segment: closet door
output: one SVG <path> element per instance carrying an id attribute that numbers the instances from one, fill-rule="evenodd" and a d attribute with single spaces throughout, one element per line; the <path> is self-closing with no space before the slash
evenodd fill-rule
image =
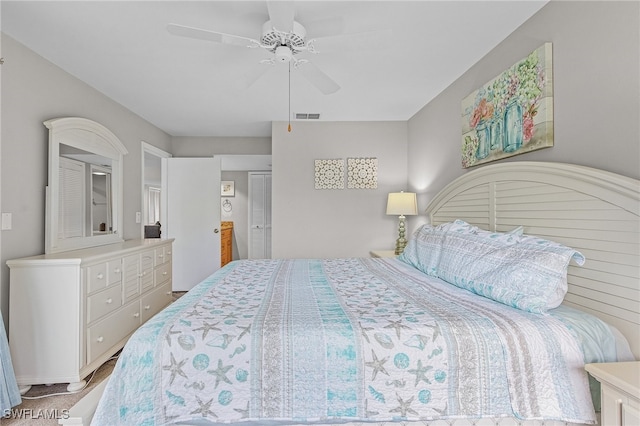
<path id="1" fill-rule="evenodd" d="M 161 226 L 162 237 L 175 238 L 172 257 L 173 261 L 172 274 L 173 291 L 187 291 L 220 268 L 221 253 L 220 240 L 220 158 L 162 158 L 162 190 L 166 197 L 163 201 L 166 205 L 161 214 L 164 221 Z"/>
<path id="2" fill-rule="evenodd" d="M 250 259 L 267 259 L 271 257 L 271 173 L 263 172 L 259 173 L 249 173 L 249 252 L 248 254 Z"/>

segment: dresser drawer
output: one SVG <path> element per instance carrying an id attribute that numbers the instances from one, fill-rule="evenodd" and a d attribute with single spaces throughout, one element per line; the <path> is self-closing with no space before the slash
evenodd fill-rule
<path id="1" fill-rule="evenodd" d="M 130 334 L 140 326 L 140 303 L 137 301 L 126 306 L 87 329 L 87 362 L 90 363 L 104 353 L 118 342 Z"/>
<path id="2" fill-rule="evenodd" d="M 108 264 L 108 279 L 109 285 L 121 282 L 122 278 L 122 259 L 118 258 L 117 260 L 109 261 Z"/>
<path id="3" fill-rule="evenodd" d="M 171 258 L 171 246 L 164 246 L 155 249 L 155 265 L 156 267 L 164 263 L 170 262 Z"/>
<path id="4" fill-rule="evenodd" d="M 142 297 L 141 302 L 142 321 L 143 323 L 150 319 L 154 315 L 171 302 L 172 298 L 171 282 L 168 282 L 150 293 Z"/>
<path id="5" fill-rule="evenodd" d="M 112 312 L 121 306 L 122 306 L 122 298 L 121 287 L 120 285 L 116 285 L 98 293 L 92 295 L 87 298 L 87 323 L 91 323 L 99 318 Z"/>
<path id="6" fill-rule="evenodd" d="M 161 285 L 167 281 L 171 278 L 172 268 L 171 263 L 166 263 L 157 268 L 154 272 L 155 276 L 155 285 L 157 286 Z"/>
<path id="7" fill-rule="evenodd" d="M 108 284 L 107 272 L 108 268 L 107 263 L 100 263 L 95 265 L 92 265 L 86 268 L 87 280 L 87 292 L 90 293 L 106 288 Z"/>

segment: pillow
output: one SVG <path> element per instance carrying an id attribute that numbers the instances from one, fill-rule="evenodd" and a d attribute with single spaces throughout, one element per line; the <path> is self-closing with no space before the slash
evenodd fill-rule
<path id="1" fill-rule="evenodd" d="M 447 232 L 443 239 L 436 273 L 438 277 L 452 284 L 480 295 L 519 309 L 536 313 L 543 313 L 560 305 L 567 291 L 567 280 L 566 276 L 569 262 L 572 258 L 580 265 L 584 264 L 584 256 L 575 250 L 557 243 L 532 236 L 503 233 L 495 233 L 479 230 L 482 232 Z M 454 231 L 459 228 L 452 226 Z"/>
<path id="2" fill-rule="evenodd" d="M 425 224 L 418 228 L 409 240 L 402 254 L 398 256 L 398 259 L 416 268 L 426 274 L 437 277 L 437 266 L 440 258 L 440 254 L 445 233 L 453 225 L 451 222 L 435 226 Z"/>
<path id="3" fill-rule="evenodd" d="M 485 230 L 458 219 L 454 221 L 449 229 L 452 232 L 456 232 L 464 234 L 472 234 L 486 237 L 491 239 L 500 240 L 508 244 L 517 242 L 520 235 L 522 235 L 523 227 L 521 226 L 507 233 L 495 232 Z"/>

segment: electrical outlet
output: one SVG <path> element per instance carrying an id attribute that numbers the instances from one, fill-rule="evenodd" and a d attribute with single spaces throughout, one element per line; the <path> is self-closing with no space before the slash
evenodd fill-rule
<path id="1" fill-rule="evenodd" d="M 136 212 L 136 223 L 141 223 L 141 212 Z"/>

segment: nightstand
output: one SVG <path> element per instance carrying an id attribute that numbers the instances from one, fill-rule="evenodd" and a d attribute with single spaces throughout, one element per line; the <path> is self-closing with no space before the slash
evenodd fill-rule
<path id="1" fill-rule="evenodd" d="M 614 363 L 597 363 L 587 364 L 585 368 L 601 385 L 601 425 L 630 426 L 640 425 L 640 362 L 618 362 Z"/>
<path id="2" fill-rule="evenodd" d="M 396 257 L 395 251 L 393 250 L 371 250 L 370 253 L 371 257 L 378 258 L 389 258 Z"/>

